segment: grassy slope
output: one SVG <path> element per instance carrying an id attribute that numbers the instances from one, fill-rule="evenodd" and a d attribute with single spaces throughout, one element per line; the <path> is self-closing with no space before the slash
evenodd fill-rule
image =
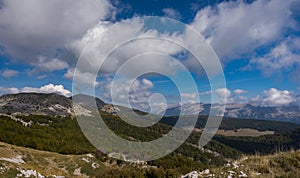
<path id="1" fill-rule="evenodd" d="M 229 171 L 233 171 L 236 172 L 235 177 L 241 175 L 241 171 L 248 175 L 248 177 L 264 177 L 262 178 L 269 177 L 299 177 L 300 173 L 300 151 L 291 151 L 287 152 L 281 152 L 266 156 L 262 156 L 256 155 L 242 158 L 242 159 L 232 162 L 231 162 L 230 166 L 225 166 L 211 169 L 211 172 L 218 176 L 225 177 L 229 175 Z"/>
<path id="2" fill-rule="evenodd" d="M 14 158 L 19 155 L 21 155 L 23 160 L 27 163 L 23 164 L 12 163 L 5 161 L 0 161 L 0 177 L 15 177 L 18 172 L 17 168 L 25 170 L 35 170 L 43 175 L 51 177 L 52 175 L 56 175 L 70 177 L 83 177 L 87 176 L 94 177 L 94 176 L 101 177 L 109 177 L 121 175 L 124 177 L 138 176 L 136 177 L 158 177 L 161 175 L 179 176 L 179 174 L 171 170 L 167 171 L 157 168 L 151 167 L 147 167 L 140 165 L 131 165 L 125 164 L 119 165 L 115 162 L 108 164 L 108 162 L 104 163 L 96 159 L 87 155 L 65 155 L 15 146 L 0 142 L 0 158 Z M 251 177 L 297 177 L 300 173 L 300 151 L 292 151 L 288 152 L 281 152 L 273 155 L 263 156 L 256 155 L 252 156 L 244 157 L 235 161 L 231 161 L 227 166 L 222 166 L 210 168 L 210 174 L 214 173 L 216 177 L 226 177 L 229 175 L 229 171 L 234 171 L 234 177 L 241 175 L 241 171 Z M 74 175 L 74 171 L 79 168 L 81 168 L 81 175 Z M 92 163 L 99 165 L 98 168 L 93 168 Z M 83 161 L 85 159 L 89 160 L 89 162 Z M 198 171 L 202 171 L 203 169 L 198 169 Z"/>
<path id="3" fill-rule="evenodd" d="M 0 160 L 0 171 L 2 167 L 2 172 L 0 175 L 0 177 L 15 177 L 18 172 L 17 168 L 24 170 L 35 170 L 45 176 L 50 176 L 50 177 L 54 175 L 58 176 L 75 177 L 84 177 L 85 174 L 92 176 L 96 172 L 102 171 L 105 167 L 103 163 L 94 157 L 91 157 L 87 155 L 64 155 L 56 153 L 37 150 L 12 145 L 0 142 L 0 158 L 14 158 L 18 156 L 22 156 L 22 158 L 25 162 L 25 164 L 20 164 L 12 163 L 8 161 Z M 81 167 L 81 175 L 74 175 L 74 170 Z M 97 169 L 92 167 L 93 162 Z M 85 161 L 85 159 L 90 161 L 89 163 Z"/>
<path id="4" fill-rule="evenodd" d="M 85 139 L 78 125 L 76 120 L 68 118 L 57 118 L 42 116 L 22 116 L 19 118 L 26 122 L 32 121 L 32 126 L 23 126 L 21 122 L 17 122 L 8 117 L 2 116 L 0 118 L 0 141 L 24 147 L 47 151 L 55 152 L 63 154 L 75 154 L 80 155 L 94 152 L 95 148 Z M 158 160 L 148 162 L 148 165 L 153 166 L 161 167 L 160 171 L 166 174 L 166 171 L 170 171 L 176 174 L 189 172 L 190 171 L 203 169 L 207 167 L 213 167 L 225 164 L 226 158 L 239 156 L 241 153 L 227 146 L 217 142 L 216 141 L 210 144 L 207 149 L 214 151 L 221 150 L 224 152 L 220 155 L 215 155 L 214 153 L 199 149 L 197 146 L 200 134 L 194 132 L 188 141 L 179 148 L 172 154 Z M 103 113 L 106 124 L 120 136 L 126 139 L 134 138 L 135 140 L 146 141 L 153 140 L 160 137 L 171 129 L 170 126 L 159 124 L 146 128 L 138 128 L 125 123 L 122 120 L 115 116 Z M 133 171 L 129 169 L 127 172 Z"/>

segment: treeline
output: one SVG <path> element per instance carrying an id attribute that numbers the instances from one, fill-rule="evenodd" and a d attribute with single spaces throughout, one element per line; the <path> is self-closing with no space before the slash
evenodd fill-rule
<path id="1" fill-rule="evenodd" d="M 259 152 L 263 154 L 272 153 L 281 150 L 287 150 L 293 148 L 299 148 L 300 138 L 300 128 L 290 132 L 278 133 L 274 135 L 269 135 L 258 137 L 232 137 L 216 136 L 202 149 L 197 147 L 201 133 L 193 131 L 188 140 L 170 155 L 156 160 L 147 162 L 149 169 L 142 169 L 130 166 L 121 167 L 127 163 L 120 161 L 114 160 L 102 154 L 98 158 L 102 161 L 116 161 L 117 167 L 112 169 L 107 169 L 99 173 L 99 177 L 119 177 L 119 175 L 128 175 L 128 177 L 160 177 L 174 177 L 195 170 L 202 170 L 208 167 L 220 166 L 224 164 L 228 158 L 238 158 L 244 153 L 255 153 Z M 55 117 L 31 115 L 29 116 L 17 116 L 17 118 L 27 122 L 32 122 L 31 126 L 24 126 L 21 122 L 17 122 L 8 117 L 0 116 L 0 141 L 20 146 L 60 153 L 65 154 L 82 154 L 94 152 L 96 150 L 85 137 L 82 132 L 76 120 L 68 117 Z M 133 126 L 125 122 L 116 116 L 105 113 L 101 113 L 102 117 L 109 128 L 123 138 L 135 141 L 150 141 L 161 137 L 173 128 L 164 124 L 158 123 L 152 126 L 144 128 Z M 244 122 L 233 124 L 234 120 L 227 120 L 228 127 L 240 127 Z M 278 124 L 277 128 L 282 130 L 286 127 Z M 264 126 L 263 130 L 269 126 Z M 201 123 L 205 120 L 202 118 Z M 253 122 L 252 126 L 256 126 Z"/>
<path id="2" fill-rule="evenodd" d="M 95 149 L 85 137 L 82 132 L 76 120 L 68 117 L 55 117 L 31 115 L 29 116 L 17 116 L 18 119 L 21 119 L 26 122 L 32 122 L 31 126 L 24 126 L 21 122 L 17 122 L 8 117 L 2 116 L 0 118 L 0 141 L 20 146 L 60 153 L 65 154 L 82 154 L 94 152 Z M 214 141 L 205 147 L 211 151 L 220 152 L 221 150 L 221 155 L 217 156 L 213 153 L 206 152 L 197 148 L 198 142 L 200 137 L 200 133 L 193 132 L 189 139 L 180 147 L 175 151 L 173 156 L 179 155 L 186 158 L 193 164 L 200 163 L 204 165 L 220 165 L 224 163 L 225 158 L 231 158 L 239 156 L 239 152 L 216 141 Z M 121 137 L 135 141 L 150 141 L 161 137 L 172 129 L 172 127 L 159 123 L 149 127 L 143 128 L 133 126 L 125 122 L 116 116 L 104 113 L 101 113 L 104 120 L 108 127 Z M 175 162 L 179 159 L 174 157 L 170 157 L 167 159 L 158 160 L 163 165 L 170 165 L 170 162 Z"/>

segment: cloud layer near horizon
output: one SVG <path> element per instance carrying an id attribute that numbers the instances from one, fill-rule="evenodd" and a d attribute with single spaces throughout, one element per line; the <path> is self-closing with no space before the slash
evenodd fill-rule
<path id="1" fill-rule="evenodd" d="M 69 97 L 72 95 L 70 91 L 64 88 L 64 86 L 60 85 L 49 84 L 47 85 L 42 86 L 39 88 L 37 88 L 26 86 L 20 89 L 16 88 L 10 88 L 0 87 L 0 93 L 6 93 L 10 94 L 23 93 L 56 93 L 64 96 Z"/>

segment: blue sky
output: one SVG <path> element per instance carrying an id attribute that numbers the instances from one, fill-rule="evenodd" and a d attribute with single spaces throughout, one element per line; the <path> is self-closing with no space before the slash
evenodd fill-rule
<path id="1" fill-rule="evenodd" d="M 222 98 L 226 98 L 228 102 L 257 103 L 267 105 L 278 105 L 299 104 L 300 84 L 299 76 L 300 72 L 300 4 L 298 0 L 289 0 L 223 1 L 219 0 L 211 1 L 198 0 L 192 1 L 157 0 L 143 1 L 129 0 L 125 1 L 113 0 L 63 1 L 39 2 L 32 0 L 19 1 L 15 0 L 0 0 L 0 90 L 0 94 L 23 92 L 54 92 L 68 96 L 72 94 L 72 79 L 77 60 L 88 41 L 113 26 L 116 30 L 110 38 L 121 38 L 123 34 L 136 35 L 147 34 L 164 35 L 160 28 L 153 32 L 138 31 L 140 23 L 129 25 L 132 17 L 153 16 L 160 16 L 175 19 L 192 27 L 201 34 L 213 49 L 222 64 L 226 81 L 226 87 L 212 92 L 208 81 L 200 66 L 190 62 L 187 56 L 177 59 L 183 63 L 192 74 L 196 82 L 201 102 L 210 102 L 211 92 Z M 146 108 L 148 99 L 153 93 L 162 93 L 166 98 L 169 104 L 177 104 L 179 95 L 175 85 L 166 77 L 159 75 L 141 75 L 131 90 L 130 97 L 134 98 L 132 102 L 135 107 Z M 137 46 L 133 49 L 127 48 L 125 52 L 116 55 L 116 59 L 108 59 L 103 69 L 103 74 L 97 82 L 90 81 L 90 76 L 87 71 L 82 71 L 81 78 L 86 84 L 91 83 L 95 84 L 97 96 L 109 102 L 109 91 L 112 77 L 125 59 L 117 59 L 132 55 L 130 50 L 139 51 L 144 46 Z M 187 81 L 183 72 L 174 66 L 163 63 L 158 59 L 153 62 L 145 62 L 145 65 L 162 65 L 167 73 L 171 73 L 183 83 Z M 186 103 L 200 102 L 188 83 L 181 95 Z M 164 47 L 162 43 L 162 48 L 169 51 L 170 56 L 175 56 L 180 54 L 177 49 Z M 149 68 L 142 66 L 136 66 L 127 70 L 144 70 Z M 184 40 L 188 38 L 177 34 L 171 38 Z M 194 47 L 197 42 L 184 41 Z M 130 82 L 120 86 L 118 88 L 125 88 Z M 150 46 L 159 44 L 149 42 Z M 162 107 L 161 102 L 156 105 Z"/>

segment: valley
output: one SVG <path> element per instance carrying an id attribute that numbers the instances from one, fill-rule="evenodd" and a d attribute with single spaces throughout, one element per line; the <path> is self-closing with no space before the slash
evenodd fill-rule
<path id="1" fill-rule="evenodd" d="M 169 155 L 156 160 L 138 163 L 125 162 L 111 158 L 97 150 L 86 138 L 82 132 L 71 107 L 71 99 L 65 99 L 65 105 L 60 106 L 52 99 L 53 95 L 38 94 L 38 96 L 22 94 L 19 99 L 16 95 L 11 99 L 7 99 L 5 106 L 11 106 L 3 109 L 0 115 L 0 152 L 1 174 L 5 177 L 31 175 L 36 178 L 39 174 L 48 177 L 109 177 L 121 175 L 127 175 L 127 177 L 178 177 L 196 171 L 199 176 L 218 175 L 222 177 L 245 175 L 267 176 L 280 175 L 279 172 L 273 172 L 271 167 L 266 171 L 262 171 L 263 168 L 256 170 L 251 170 L 246 166 L 260 163 L 266 157 L 270 156 L 270 164 L 279 154 L 299 154 L 299 152 L 290 152 L 300 148 L 300 126 L 292 123 L 265 120 L 249 119 L 223 118 L 217 135 L 203 148 L 198 147 L 198 142 L 207 120 L 207 116 L 199 116 L 194 130 L 185 143 Z M 118 111 L 129 112 L 123 107 L 112 107 L 98 100 L 98 109 L 106 125 L 116 134 L 124 139 L 136 141 L 150 141 L 161 137 L 170 131 L 177 121 L 177 117 L 164 117 L 157 123 L 148 127 L 136 127 L 125 122 L 114 113 Z M 80 95 L 81 104 L 77 106 L 85 111 L 84 117 L 90 117 L 86 114 L 94 112 L 87 103 L 91 99 Z M 31 101 L 30 105 L 40 106 L 37 109 L 32 109 L 25 104 L 15 104 L 29 97 L 40 98 Z M 293 168 L 288 174 L 296 174 L 297 170 Z M 245 166 L 235 167 L 235 162 Z M 189 126 L 189 117 L 186 115 L 186 121 Z M 26 113 L 21 115 L 20 111 Z M 250 158 L 245 161 L 245 157 Z"/>

